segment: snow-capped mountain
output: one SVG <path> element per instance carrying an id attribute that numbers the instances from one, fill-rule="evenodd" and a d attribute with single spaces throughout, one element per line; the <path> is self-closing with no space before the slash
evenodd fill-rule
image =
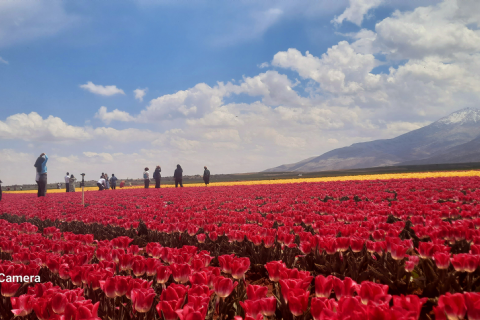
<path id="1" fill-rule="evenodd" d="M 477 156 L 472 148 L 476 144 L 480 145 L 480 139 L 475 140 L 480 134 L 480 109 L 467 108 L 455 112 L 429 125 L 394 138 L 354 144 L 348 147 L 335 149 L 321 155 L 292 164 L 284 165 L 266 170 L 266 172 L 282 172 L 287 171 L 308 172 L 376 167 L 400 164 L 424 164 L 445 163 L 480 162 L 480 151 Z"/>

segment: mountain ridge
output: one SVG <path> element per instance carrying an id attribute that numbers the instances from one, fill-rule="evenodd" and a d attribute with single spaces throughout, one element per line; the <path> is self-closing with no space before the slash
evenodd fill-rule
<path id="1" fill-rule="evenodd" d="M 302 160 L 296 163 L 283 165 L 268 169 L 263 172 L 279 172 L 283 171 L 304 172 L 309 172 L 331 170 L 353 169 L 385 166 L 389 166 L 397 164 L 427 164 L 436 163 L 430 161 L 444 161 L 463 160 L 448 153 L 464 154 L 469 159 L 480 161 L 480 151 L 478 155 L 470 154 L 473 146 L 467 144 L 480 136 L 480 110 L 475 108 L 465 108 L 452 113 L 424 127 L 406 133 L 391 139 L 385 139 L 356 143 L 349 146 L 331 150 L 319 156 Z M 478 142 L 480 147 L 480 138 Z"/>

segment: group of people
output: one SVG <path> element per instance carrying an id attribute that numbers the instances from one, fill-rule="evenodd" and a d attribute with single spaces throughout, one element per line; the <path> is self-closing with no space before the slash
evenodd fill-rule
<path id="1" fill-rule="evenodd" d="M 97 182 L 97 185 L 100 191 L 103 190 L 107 190 L 111 188 L 113 190 L 117 189 L 116 188 L 116 184 L 118 179 L 113 173 L 112 175 L 110 179 L 109 180 L 108 174 L 104 173 L 103 172 L 100 178 Z M 123 187 L 122 184 L 121 187 Z"/>
<path id="2" fill-rule="evenodd" d="M 183 169 L 178 163 L 174 173 L 175 187 L 177 188 L 178 186 L 183 187 Z M 155 181 L 155 188 L 160 188 L 161 178 L 161 168 L 158 164 L 153 174 L 153 178 Z M 150 175 L 149 168 L 145 167 L 143 175 L 145 188 L 149 188 L 150 182 Z M 208 186 L 210 178 L 210 172 L 205 165 L 204 170 L 203 179 L 206 186 Z"/>
<path id="3" fill-rule="evenodd" d="M 69 172 L 67 172 L 65 178 L 64 176 L 66 188 L 66 192 L 75 192 L 75 183 L 77 179 L 75 178 L 73 174 L 71 175 L 69 175 Z"/>
<path id="4" fill-rule="evenodd" d="M 38 197 L 46 195 L 47 183 L 47 168 L 46 164 L 48 160 L 48 156 L 44 153 L 42 153 L 35 162 L 34 166 L 36 169 L 36 177 L 35 179 L 38 186 L 38 190 L 37 195 Z M 116 190 L 117 178 L 114 174 L 109 178 L 108 174 L 102 173 L 97 183 L 99 190 L 104 190 L 109 189 Z M 75 192 L 75 183 L 77 180 L 72 173 L 71 176 L 68 171 L 64 177 L 66 186 L 66 192 Z M 183 169 L 178 163 L 174 173 L 175 187 L 183 187 Z M 155 181 L 155 188 L 160 188 L 161 178 L 161 167 L 157 165 L 152 177 Z M 149 188 L 150 182 L 150 175 L 149 168 L 145 167 L 143 175 L 145 188 Z M 210 178 L 210 172 L 205 165 L 204 168 L 203 179 L 206 186 L 208 186 Z M 124 182 L 122 180 L 120 187 L 123 187 Z M 0 201 L 2 195 L 0 186 Z"/>

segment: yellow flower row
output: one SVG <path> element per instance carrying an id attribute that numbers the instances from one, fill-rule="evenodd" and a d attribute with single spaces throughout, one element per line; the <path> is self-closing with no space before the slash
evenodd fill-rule
<path id="1" fill-rule="evenodd" d="M 420 179 L 429 178 L 452 177 L 467 177 L 480 176 L 480 171 L 474 170 L 469 171 L 459 171 L 437 172 L 407 173 L 385 174 L 364 175 L 348 176 L 325 177 L 311 178 L 280 179 L 274 180 L 244 181 L 222 182 L 214 182 L 210 183 L 209 187 L 214 186 L 254 185 L 277 184 L 311 182 L 345 181 L 371 180 L 404 179 L 410 179 L 415 178 Z M 24 191 L 6 191 L 3 193 L 36 193 L 36 190 L 26 190 Z M 202 183 L 195 183 L 191 184 L 185 184 L 184 187 L 199 187 L 206 186 Z M 65 192 L 65 189 L 49 189 L 47 193 L 60 193 Z M 134 189 L 143 188 L 143 186 L 127 186 L 121 189 Z M 98 190 L 98 187 L 85 187 L 85 191 L 89 191 Z M 162 188 L 171 188 L 175 185 L 162 185 Z M 81 188 L 76 187 L 77 192 L 81 191 Z M 118 185 L 116 189 L 120 189 Z"/>

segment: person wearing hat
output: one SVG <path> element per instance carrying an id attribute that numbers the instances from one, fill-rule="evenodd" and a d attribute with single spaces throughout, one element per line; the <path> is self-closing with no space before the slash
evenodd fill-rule
<path id="1" fill-rule="evenodd" d="M 153 177 L 155 180 L 155 188 L 160 188 L 161 176 L 161 167 L 158 165 L 157 165 L 153 175 Z"/>
<path id="2" fill-rule="evenodd" d="M 206 168 L 208 167 L 204 166 L 204 172 L 203 176 L 204 184 L 205 182 L 206 186 L 208 186 L 210 177 L 210 171 Z"/>
<path id="3" fill-rule="evenodd" d="M 145 188 L 149 188 L 150 179 L 149 174 L 149 169 L 150 168 L 146 167 L 144 172 L 143 175 L 145 186 Z"/>

